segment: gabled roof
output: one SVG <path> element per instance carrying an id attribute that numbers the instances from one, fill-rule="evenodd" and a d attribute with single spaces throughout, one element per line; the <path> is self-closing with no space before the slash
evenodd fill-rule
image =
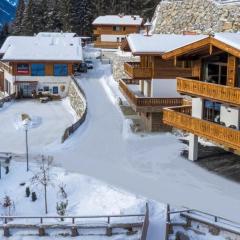
<path id="1" fill-rule="evenodd" d="M 109 26 L 113 25 L 117 25 L 130 26 L 130 25 L 134 26 L 138 26 L 142 25 L 143 21 L 143 18 L 139 17 L 141 16 L 136 15 L 130 16 L 132 15 L 108 15 L 104 16 L 100 16 L 93 21 L 93 25 L 107 25 Z"/>
<path id="2" fill-rule="evenodd" d="M 33 36 L 32 37 L 26 36 L 14 36 L 8 37 L 2 46 L 0 50 L 0 55 L 3 55 L 2 61 L 76 61 L 78 62 L 83 60 L 81 41 L 81 39 L 77 37 L 70 37 L 48 36 L 41 36 Z"/>
<path id="3" fill-rule="evenodd" d="M 173 57 L 176 57 L 181 56 L 185 54 L 190 54 L 191 52 L 195 52 L 203 48 L 204 47 L 215 47 L 219 49 L 229 53 L 237 57 L 240 57 L 240 33 L 217 33 L 213 36 L 210 36 L 205 39 L 203 39 L 187 44 L 184 45 L 171 50 L 171 51 L 166 52 L 163 56 L 164 59 L 169 59 Z"/>
<path id="4" fill-rule="evenodd" d="M 73 38 L 71 37 L 76 37 L 77 34 L 76 33 L 66 32 L 40 32 L 35 36 L 40 37 L 68 37 Z"/>
<path id="5" fill-rule="evenodd" d="M 127 41 L 130 49 L 134 56 L 135 55 L 163 55 L 164 53 L 180 47 L 194 42 L 200 40 L 207 38 L 209 36 L 203 35 L 187 35 L 165 34 L 154 34 L 149 36 L 141 34 L 131 34 L 127 37 Z"/>

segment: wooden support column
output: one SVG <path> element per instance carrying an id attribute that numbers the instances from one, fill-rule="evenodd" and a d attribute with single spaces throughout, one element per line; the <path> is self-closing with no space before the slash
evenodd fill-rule
<path id="1" fill-rule="evenodd" d="M 228 56 L 227 73 L 227 86 L 234 87 L 235 87 L 237 75 L 236 73 L 237 71 L 237 58 L 234 56 L 229 54 Z"/>

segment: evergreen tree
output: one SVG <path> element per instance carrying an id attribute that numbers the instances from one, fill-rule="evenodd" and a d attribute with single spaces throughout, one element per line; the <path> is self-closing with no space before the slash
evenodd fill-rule
<path id="1" fill-rule="evenodd" d="M 21 33 L 22 31 L 22 23 L 24 14 L 25 6 L 25 1 L 23 0 L 19 0 L 18 5 L 16 12 L 16 15 L 14 23 L 14 31 L 13 33 L 17 35 Z"/>
<path id="2" fill-rule="evenodd" d="M 32 35 L 34 31 L 34 12 L 33 10 L 34 6 L 33 1 L 35 0 L 30 0 L 25 8 L 25 10 L 23 16 L 22 24 L 21 25 L 21 30 L 22 28 L 21 34 L 26 35 Z"/>

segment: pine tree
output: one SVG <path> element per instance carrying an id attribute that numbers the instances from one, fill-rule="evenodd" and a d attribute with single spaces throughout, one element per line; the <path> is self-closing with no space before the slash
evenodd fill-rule
<path id="1" fill-rule="evenodd" d="M 14 23 L 14 34 L 19 35 L 22 31 L 22 23 L 24 14 L 25 6 L 25 1 L 23 0 L 19 0 L 18 6 L 16 11 L 16 15 Z"/>
<path id="2" fill-rule="evenodd" d="M 26 35 L 32 35 L 34 31 L 34 12 L 33 10 L 34 6 L 33 1 L 35 0 L 29 0 L 29 1 L 26 7 L 25 6 L 25 11 L 24 11 L 22 23 L 20 27 L 22 28 L 21 34 Z"/>

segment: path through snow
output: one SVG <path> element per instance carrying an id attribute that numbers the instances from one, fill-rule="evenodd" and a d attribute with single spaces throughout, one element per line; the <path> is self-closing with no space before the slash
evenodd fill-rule
<path id="1" fill-rule="evenodd" d="M 190 208 L 195 208 L 232 219 L 240 222 L 239 211 L 240 213 L 240 188 L 238 184 L 230 181 L 208 172 L 195 164 L 180 157 L 180 153 L 186 146 L 178 141 L 175 136 L 169 133 L 157 134 L 152 134 L 141 136 L 129 133 L 128 128 L 124 119 L 116 104 L 116 96 L 120 94 L 117 88 L 117 84 L 112 80 L 109 66 L 99 64 L 97 68 L 79 79 L 79 83 L 84 90 L 86 94 L 88 102 L 88 113 L 86 121 L 81 127 L 65 144 L 54 149 L 49 149 L 48 152 L 54 155 L 56 161 L 69 171 L 73 171 L 93 176 L 112 184 L 123 188 L 127 190 L 161 202 L 166 202 L 179 206 L 186 206 Z"/>

